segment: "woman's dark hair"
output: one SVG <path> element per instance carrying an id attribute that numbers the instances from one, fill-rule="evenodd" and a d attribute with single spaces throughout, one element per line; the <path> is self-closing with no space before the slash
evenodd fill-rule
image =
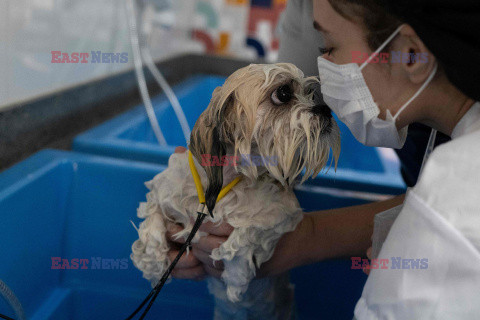
<path id="1" fill-rule="evenodd" d="M 399 19 L 390 14 L 382 7 L 376 3 L 376 0 L 328 0 L 333 9 L 346 19 L 350 21 L 362 24 L 365 28 L 367 33 L 367 43 L 372 50 L 376 50 L 402 23 Z M 384 50 L 388 51 L 388 47 Z"/>
<path id="2" fill-rule="evenodd" d="M 480 65 L 477 61 L 480 54 L 480 35 L 478 31 L 480 26 L 480 1 L 476 0 L 414 0 L 328 0 L 333 9 L 346 19 L 362 26 L 367 36 L 366 42 L 372 50 L 376 50 L 401 23 L 407 23 L 413 28 L 425 45 L 435 57 L 439 67 L 437 74 L 445 73 L 450 82 L 467 96 L 480 102 L 480 92 L 477 87 L 480 82 Z M 388 52 L 390 46 L 383 50 Z"/>

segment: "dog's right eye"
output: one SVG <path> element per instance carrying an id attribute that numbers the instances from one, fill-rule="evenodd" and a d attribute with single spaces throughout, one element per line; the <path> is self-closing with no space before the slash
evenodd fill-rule
<path id="1" fill-rule="evenodd" d="M 292 98 L 293 94 L 292 89 L 289 84 L 286 84 L 279 87 L 274 91 L 273 92 L 271 96 L 271 100 L 273 104 L 279 106 L 289 102 Z"/>

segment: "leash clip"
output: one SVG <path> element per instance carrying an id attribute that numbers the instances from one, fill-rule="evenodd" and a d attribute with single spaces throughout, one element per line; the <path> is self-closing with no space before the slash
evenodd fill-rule
<path id="1" fill-rule="evenodd" d="M 197 208 L 197 213 L 199 214 L 203 214 L 207 215 L 209 214 L 208 209 L 205 204 L 206 203 L 200 203 L 198 207 Z M 213 219 L 214 218 L 213 214 L 210 213 L 210 215 Z"/>

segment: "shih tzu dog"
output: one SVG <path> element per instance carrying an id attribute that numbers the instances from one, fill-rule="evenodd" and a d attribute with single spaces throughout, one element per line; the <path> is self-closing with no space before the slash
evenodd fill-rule
<path id="1" fill-rule="evenodd" d="M 228 222 L 234 229 L 226 241 L 211 253 L 213 261 L 223 260 L 224 268 L 221 279 L 207 277 L 208 287 L 215 298 L 215 319 L 291 319 L 293 315 L 293 287 L 289 282 L 288 272 L 276 277 L 254 279 L 256 270 L 273 255 L 275 246 L 282 235 L 294 230 L 304 216 L 293 191 L 293 186 L 320 172 L 328 163 L 331 150 L 336 163 L 340 150 L 339 130 L 327 106 L 315 104 L 314 92 L 319 80 L 314 77 L 305 78 L 302 72 L 290 63 L 273 64 L 252 64 L 236 71 L 226 80 L 223 86 L 215 88 L 210 104 L 197 121 L 193 129 L 188 147 L 194 157 L 196 167 L 206 192 L 206 199 L 216 199 L 219 190 L 240 174 L 243 179 L 214 207 L 214 216 L 205 218 L 215 223 Z M 147 202 L 141 203 L 138 209 L 138 217 L 145 219 L 138 228 L 139 239 L 133 243 L 131 257 L 135 266 L 143 272 L 143 276 L 155 285 L 170 263 L 167 254 L 169 247 L 166 237 L 166 220 L 183 225 L 184 230 L 175 234 L 176 239 L 186 238 L 192 229 L 198 205 L 197 191 L 188 165 L 188 153 L 174 153 L 169 159 L 168 168 L 146 183 L 150 191 L 147 195 Z M 206 234 L 200 230 L 193 239 L 193 244 Z"/>

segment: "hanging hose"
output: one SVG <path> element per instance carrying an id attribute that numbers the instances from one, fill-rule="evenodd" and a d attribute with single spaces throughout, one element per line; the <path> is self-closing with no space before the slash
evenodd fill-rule
<path id="1" fill-rule="evenodd" d="M 136 23 L 136 15 L 133 0 L 126 0 L 127 18 L 129 22 L 129 31 L 132 48 L 135 71 L 140 91 L 146 110 L 149 120 L 155 135 L 160 145 L 165 145 L 167 144 L 161 130 L 152 105 L 149 95 L 144 73 L 143 72 L 143 66 L 141 58 L 141 54 Z"/>
<path id="2" fill-rule="evenodd" d="M 181 126 L 186 143 L 188 144 L 191 131 L 186 118 L 179 101 L 172 89 L 160 71 L 155 64 L 149 49 L 149 41 L 153 28 L 152 17 L 145 17 L 145 13 L 141 18 L 140 37 L 140 48 L 143 60 L 154 77 L 159 86 L 166 95 L 172 107 Z M 144 6 L 143 11 L 144 13 L 146 11 Z M 152 2 L 148 4 L 152 7 Z"/>
<path id="3" fill-rule="evenodd" d="M 149 50 L 146 46 L 142 46 L 141 49 L 142 56 L 147 66 L 159 85 L 167 96 L 178 119 L 180 124 L 186 141 L 188 146 L 191 131 L 189 126 L 185 115 L 177 98 L 175 94 L 163 76 L 154 63 Z"/>
<path id="4" fill-rule="evenodd" d="M 189 141 L 191 131 L 187 119 L 175 94 L 170 86 L 155 64 L 149 50 L 147 41 L 143 41 L 142 45 L 140 45 L 139 34 L 136 22 L 135 0 L 127 0 L 127 15 L 129 16 L 130 32 L 130 36 L 137 79 L 149 120 L 156 137 L 160 144 L 166 144 L 165 140 L 154 112 L 148 92 L 143 71 L 143 59 L 149 70 L 152 74 L 158 84 L 166 95 L 175 113 L 180 125 L 187 144 Z M 143 22 L 147 24 L 148 30 L 151 30 L 151 20 Z M 148 33 L 143 38 L 148 38 Z"/>
<path id="5" fill-rule="evenodd" d="M 18 299 L 7 285 L 1 280 L 0 281 L 0 294 L 10 306 L 14 311 L 18 320 L 25 320 L 25 314 L 23 309 Z"/>

